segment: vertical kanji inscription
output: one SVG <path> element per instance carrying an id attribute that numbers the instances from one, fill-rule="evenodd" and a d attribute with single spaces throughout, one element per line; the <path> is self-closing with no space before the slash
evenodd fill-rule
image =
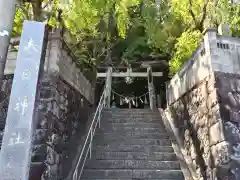
<path id="1" fill-rule="evenodd" d="M 40 74 L 43 68 L 44 62 L 46 43 L 45 32 L 46 31 L 45 24 L 39 22 L 25 21 L 24 24 L 17 59 L 10 99 L 6 122 L 2 145 L 0 156 L 0 172 L 1 180 L 28 180 L 31 157 L 32 138 L 35 130 L 36 122 L 34 118 L 35 110 L 35 104 L 38 92 L 38 85 Z"/>

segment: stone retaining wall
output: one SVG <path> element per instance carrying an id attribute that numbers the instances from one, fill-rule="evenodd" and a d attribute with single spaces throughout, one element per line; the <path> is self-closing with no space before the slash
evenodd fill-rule
<path id="1" fill-rule="evenodd" d="M 38 107 L 38 114 L 39 124 L 36 133 L 33 161 L 33 163 L 46 162 L 41 165 L 45 168 L 37 167 L 34 168 L 39 170 L 44 169 L 43 175 L 42 176 L 44 180 L 47 179 L 55 180 L 64 179 L 68 174 L 74 165 L 73 163 L 78 153 L 78 148 L 81 143 L 81 138 L 85 133 L 87 125 L 87 120 L 91 113 L 91 104 L 78 92 L 73 88 L 59 76 L 52 75 L 48 75 L 43 78 L 41 85 L 40 100 Z M 32 177 L 41 177 L 33 175 Z M 34 170 L 31 172 L 39 172 Z"/>
<path id="2" fill-rule="evenodd" d="M 33 142 L 34 143 L 33 150 L 30 177 L 31 180 L 55 180 L 64 179 L 75 165 L 75 160 L 79 153 L 82 141 L 80 140 L 86 132 L 90 115 L 93 113 L 92 102 L 92 91 L 90 82 L 85 78 L 73 60 L 71 54 L 67 51 L 64 43 L 60 37 L 60 31 L 50 35 L 46 56 L 44 72 L 39 84 L 40 94 L 39 100 L 37 104 L 36 120 L 38 124 Z M 0 136 L 4 135 L 3 134 L 7 113 L 8 104 L 13 78 L 13 73 L 15 69 L 16 59 L 16 52 L 13 52 L 8 55 L 8 60 L 5 72 L 5 77 L 1 88 L 0 111 Z"/>
<path id="3" fill-rule="evenodd" d="M 168 113 L 172 114 L 170 120 L 176 129 L 175 135 L 177 134 L 179 141 L 179 145 L 183 150 L 182 152 L 187 161 L 187 163 L 190 167 L 194 179 L 209 179 L 213 180 L 215 176 L 216 178 L 215 169 L 216 167 L 211 159 L 216 157 L 211 153 L 216 145 L 218 144 L 219 123 L 216 122 L 220 116 L 218 109 L 218 105 L 216 102 L 216 92 L 214 86 L 214 81 L 212 77 L 207 77 L 197 85 L 190 91 L 184 95 L 177 101 L 170 105 Z"/>
<path id="4" fill-rule="evenodd" d="M 233 177 L 232 179 L 236 180 L 240 179 L 240 75 L 220 72 L 215 72 L 216 85 L 217 89 L 219 109 L 220 109 L 221 127 L 222 129 L 219 134 L 218 139 L 216 139 L 219 143 L 215 148 L 213 152 L 215 156 L 220 157 L 214 162 L 222 168 L 218 170 L 219 176 L 224 176 L 227 172 L 225 171 L 231 171 L 227 173 L 231 173 Z"/>
<path id="5" fill-rule="evenodd" d="M 215 31 L 211 30 L 206 32 L 204 39 L 204 45 L 205 53 L 204 57 L 194 62 L 206 62 L 205 65 L 209 70 L 207 74 L 206 73 L 200 74 L 196 70 L 195 76 L 199 76 L 198 81 L 193 81 L 194 78 L 189 76 L 190 69 L 184 72 L 183 77 L 186 77 L 185 80 L 189 79 L 190 83 L 175 83 L 176 77 L 179 76 L 179 73 L 172 79 L 168 88 L 168 107 L 165 111 L 176 137 L 178 140 L 178 144 L 181 149 L 190 171 L 194 179 L 209 180 L 240 180 L 240 94 L 240 45 L 240 39 L 221 36 L 218 36 Z M 201 66 L 197 66 L 197 70 L 201 71 Z M 203 59 L 209 59 L 206 61 Z"/>
<path id="6" fill-rule="evenodd" d="M 56 73 L 60 75 L 62 79 L 66 81 L 73 87 L 83 95 L 89 102 L 93 103 L 92 89 L 90 81 L 87 79 L 81 71 L 80 67 L 78 67 L 75 61 L 76 60 L 74 56 L 69 48 L 66 44 L 61 36 L 61 32 L 59 28 L 53 32 L 49 34 L 49 39 L 46 52 L 44 68 L 45 72 L 50 73 Z M 5 69 L 4 73 L 5 75 L 9 75 L 14 74 L 14 73 L 16 66 L 17 51 L 12 51 L 14 50 L 10 49 L 8 55 Z M 16 46 L 15 49 L 18 49 L 18 46 Z"/>
<path id="7" fill-rule="evenodd" d="M 0 94 L 1 92 L 0 99 L 0 134 L 1 134 L 0 138 L 2 141 L 2 133 L 4 129 L 5 125 L 5 122 L 7 115 L 8 106 L 11 90 L 13 78 L 13 75 L 6 75 L 3 80 L 2 83 L 2 85 L 0 89 Z"/>
<path id="8" fill-rule="evenodd" d="M 74 165 L 74 161 L 78 153 L 80 144 L 82 143 L 81 139 L 84 135 L 87 128 L 87 123 L 90 115 L 93 113 L 91 105 L 83 96 L 59 76 L 51 74 L 45 74 L 39 86 L 40 90 L 40 99 L 37 106 L 37 114 L 38 124 L 34 140 L 31 169 L 30 180 L 58 180 L 66 177 Z M 4 99 L 1 103 L 0 114 L 0 120 L 1 140 L 3 134 L 5 122 L 7 114 L 8 103 L 11 90 L 13 76 L 5 76 L 3 83 L 2 89 L 4 93 Z"/>

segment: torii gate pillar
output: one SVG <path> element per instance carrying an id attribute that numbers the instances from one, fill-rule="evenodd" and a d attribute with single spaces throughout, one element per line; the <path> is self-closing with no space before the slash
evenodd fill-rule
<path id="1" fill-rule="evenodd" d="M 148 78 L 148 85 L 149 97 L 150 105 L 150 109 L 155 110 L 156 108 L 156 98 L 154 85 L 153 80 L 152 68 L 150 66 L 147 68 Z"/>
<path id="2" fill-rule="evenodd" d="M 150 108 L 153 110 L 157 108 L 156 105 L 156 98 L 153 81 L 153 77 L 159 77 L 163 75 L 163 73 L 161 72 L 152 72 L 152 70 L 151 66 L 148 65 L 147 68 L 147 72 L 132 72 L 132 68 L 128 68 L 127 72 L 117 72 L 117 73 L 112 71 L 112 67 L 108 67 L 107 73 L 97 73 L 97 77 L 99 78 L 104 77 L 106 78 L 106 82 L 105 101 L 105 106 L 108 108 L 110 108 L 111 99 L 112 77 L 144 77 L 148 78 L 148 87 L 150 104 Z"/>
<path id="3" fill-rule="evenodd" d="M 106 87 L 105 98 L 106 96 L 105 102 L 105 106 L 108 108 L 112 107 L 111 106 L 111 93 L 112 89 L 111 91 L 112 85 L 112 67 L 108 67 L 107 73 L 106 76 Z"/>

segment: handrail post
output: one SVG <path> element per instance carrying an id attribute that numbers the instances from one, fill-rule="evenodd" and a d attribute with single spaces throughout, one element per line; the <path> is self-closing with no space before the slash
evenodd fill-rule
<path id="1" fill-rule="evenodd" d="M 99 129 L 100 127 L 100 123 L 101 113 L 100 115 L 101 110 L 98 115 L 98 119 Z M 102 111 L 102 108 L 101 109 Z"/>
<path id="2" fill-rule="evenodd" d="M 90 160 L 92 156 L 92 147 L 93 133 L 93 129 L 91 127 L 90 140 L 89 152 L 90 150 L 89 155 Z"/>

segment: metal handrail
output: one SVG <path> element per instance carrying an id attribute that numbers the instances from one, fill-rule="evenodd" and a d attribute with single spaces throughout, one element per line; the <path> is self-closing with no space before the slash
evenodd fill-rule
<path id="1" fill-rule="evenodd" d="M 101 115 L 103 107 L 105 107 L 106 98 L 105 94 L 106 92 L 106 88 L 105 86 L 103 93 L 101 97 L 96 111 L 90 127 L 82 149 L 81 152 L 80 156 L 79 156 L 77 164 L 74 170 L 73 176 L 72 180 L 79 180 L 81 177 L 86 160 L 89 154 L 90 159 L 91 157 L 92 145 L 92 141 L 98 124 L 100 128 L 100 125 Z M 83 157 L 84 155 L 85 149 L 86 151 L 85 157 Z M 81 163 L 83 165 L 80 167 Z M 81 168 L 80 170 L 79 172 L 79 168 Z M 88 143 L 89 141 L 89 145 Z"/>

